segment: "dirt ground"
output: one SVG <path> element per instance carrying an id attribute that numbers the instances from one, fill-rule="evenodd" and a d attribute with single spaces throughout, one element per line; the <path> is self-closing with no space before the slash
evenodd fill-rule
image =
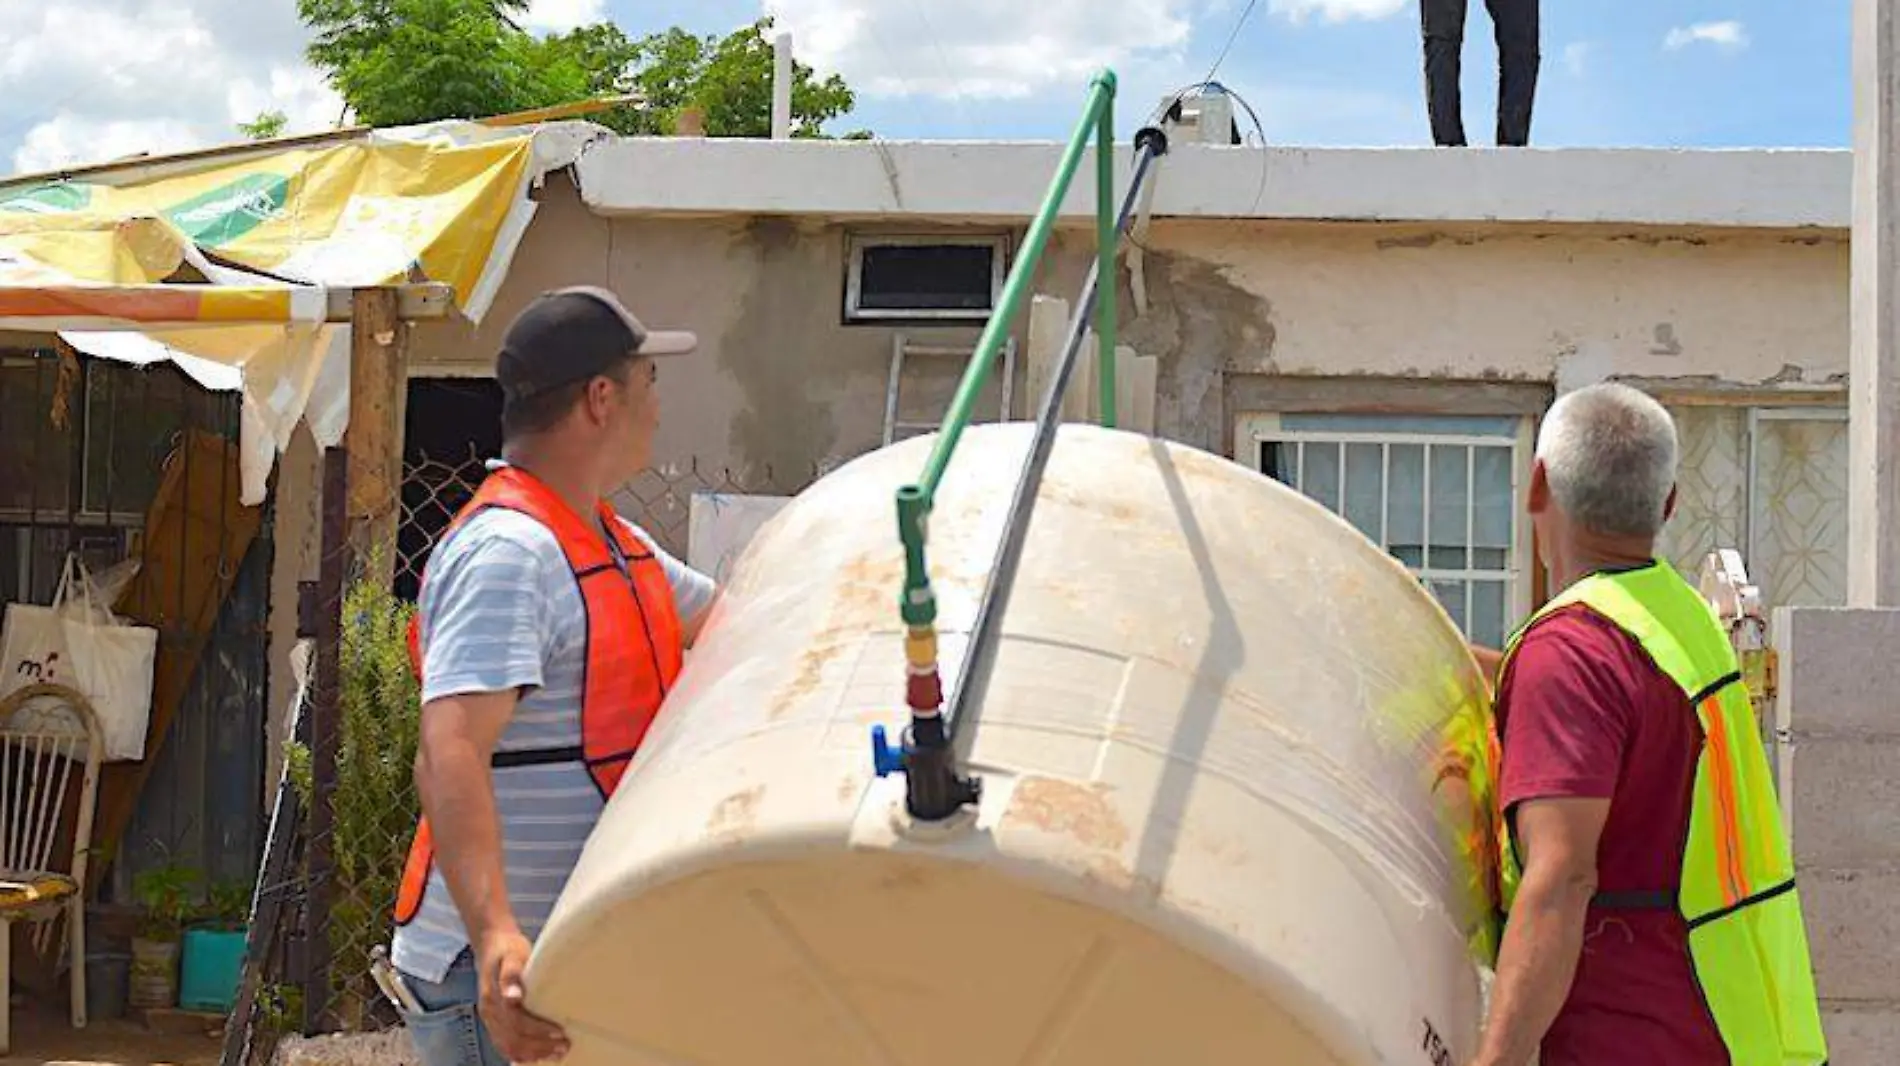
<path id="1" fill-rule="evenodd" d="M 202 1035 L 184 1036 L 154 1033 L 135 1020 L 105 1020 L 92 1022 L 84 1030 L 73 1030 L 66 1016 L 25 1004 L 13 1009 L 11 1053 L 0 1057 L 0 1066 L 106 1066 L 214 1066 L 219 1060 L 221 1047 L 217 1039 Z"/>

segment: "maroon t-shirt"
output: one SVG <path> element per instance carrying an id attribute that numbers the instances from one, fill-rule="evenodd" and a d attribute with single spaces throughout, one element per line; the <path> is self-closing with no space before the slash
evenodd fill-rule
<path id="1" fill-rule="evenodd" d="M 1573 605 L 1542 619 L 1525 635 L 1499 685 L 1496 701 L 1504 747 L 1501 795 L 1507 810 L 1526 800 L 1561 797 L 1610 799 L 1611 804 L 1597 853 L 1599 892 L 1674 891 L 1679 881 L 1702 731 L 1682 691 L 1650 659 L 1637 641 L 1588 608 Z M 1586 920 L 1582 957 L 1569 997 L 1542 1045 L 1541 1066 L 1728 1066 L 1728 1055 L 1692 973 L 1685 923 L 1674 911 L 1591 908 Z"/>

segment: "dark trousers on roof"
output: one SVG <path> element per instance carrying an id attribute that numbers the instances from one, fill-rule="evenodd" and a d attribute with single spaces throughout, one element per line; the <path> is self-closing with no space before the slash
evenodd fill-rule
<path id="1" fill-rule="evenodd" d="M 1484 0 L 1493 24 L 1499 56 L 1499 102 L 1496 137 L 1498 145 L 1523 146 L 1528 145 L 1536 83 L 1540 64 L 1539 0 Z M 1466 145 L 1461 109 L 1460 74 L 1468 0 L 1421 0 L 1426 94 L 1434 142 L 1441 147 Z"/>

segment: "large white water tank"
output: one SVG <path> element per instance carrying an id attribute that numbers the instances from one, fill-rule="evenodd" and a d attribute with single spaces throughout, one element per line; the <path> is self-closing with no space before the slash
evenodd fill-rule
<path id="1" fill-rule="evenodd" d="M 1483 689 L 1457 631 L 1416 580 L 1333 514 L 1256 473 L 1203 452 L 1126 433 L 1074 425 L 1061 430 L 1043 484 L 973 755 L 986 789 L 972 825 L 914 834 L 902 816 L 903 777 L 875 778 L 867 731 L 905 724 L 899 596 L 902 568 L 892 491 L 919 475 L 929 439 L 888 447 L 824 477 L 762 528 L 737 565 L 720 608 L 538 942 L 528 977 L 530 1008 L 566 1026 L 574 1066 L 1093 1066 L 1462 1064 L 1474 1052 L 1481 996 L 1469 945 L 1484 923 L 1475 796 L 1459 770 L 1474 756 Z M 965 435 L 939 494 L 929 533 L 946 667 L 954 671 L 988 573 L 1031 426 L 979 426 Z"/>

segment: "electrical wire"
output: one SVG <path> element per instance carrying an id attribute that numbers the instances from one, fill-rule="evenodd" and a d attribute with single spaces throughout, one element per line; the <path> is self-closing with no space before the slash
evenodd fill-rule
<path id="1" fill-rule="evenodd" d="M 1264 199 L 1268 179 L 1269 163 L 1264 126 L 1255 108 L 1241 95 L 1217 81 L 1205 79 L 1177 88 L 1151 115 L 1148 125 L 1159 127 L 1182 102 L 1194 95 L 1200 95 L 1209 90 L 1229 97 L 1238 102 L 1250 119 L 1261 155 L 1260 174 L 1255 196 L 1246 214 L 1251 215 Z M 1128 238 L 1145 252 L 1149 250 L 1138 243 L 1131 233 Z"/>
<path id="2" fill-rule="evenodd" d="M 944 68 L 947 89 L 954 92 L 959 84 L 953 65 L 949 62 L 948 55 L 943 47 L 941 39 L 926 11 L 928 0 L 912 0 L 912 7 L 926 30 L 939 62 Z"/>
<path id="3" fill-rule="evenodd" d="M 1220 67 L 1236 42 L 1239 35 L 1257 6 L 1259 0 L 1250 0 L 1237 20 L 1225 44 L 1202 81 L 1204 83 L 1212 83 Z"/>

